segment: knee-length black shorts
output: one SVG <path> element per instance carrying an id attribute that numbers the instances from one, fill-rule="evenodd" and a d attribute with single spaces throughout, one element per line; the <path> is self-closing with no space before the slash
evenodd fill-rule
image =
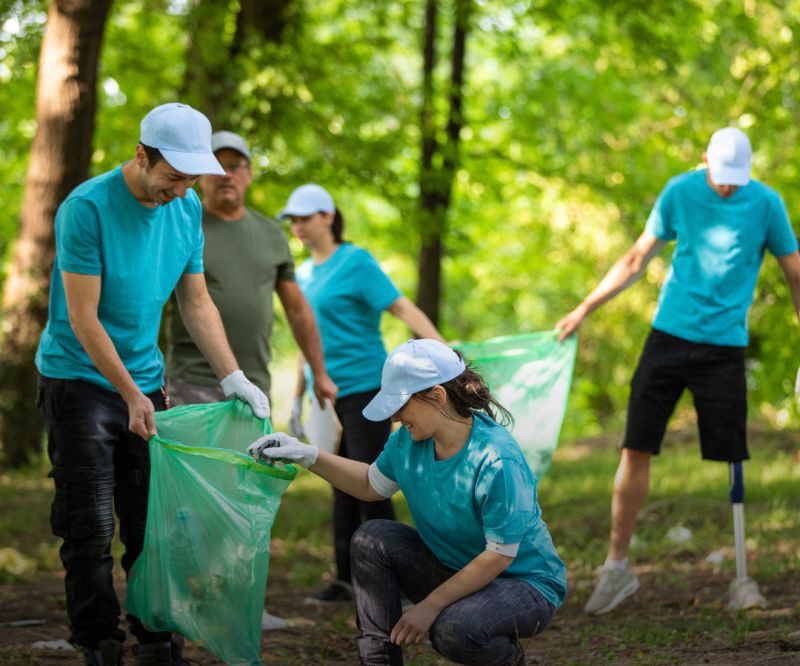
<path id="1" fill-rule="evenodd" d="M 749 458 L 746 439 L 746 425 L 747 409 L 744 348 L 728 346 L 696 343 L 653 329 L 645 342 L 638 366 L 632 379 L 626 426 L 622 447 L 640 451 L 658 454 L 668 421 L 684 389 L 688 389 L 692 394 L 697 413 L 702 455 L 704 459 L 731 462 L 737 462 Z"/>

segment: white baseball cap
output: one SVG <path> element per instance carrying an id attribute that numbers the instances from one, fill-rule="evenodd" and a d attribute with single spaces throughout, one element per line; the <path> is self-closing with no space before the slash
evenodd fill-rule
<path id="1" fill-rule="evenodd" d="M 283 219 L 290 216 L 306 217 L 318 212 L 334 213 L 336 209 L 333 199 L 329 193 L 321 186 L 312 183 L 303 185 L 295 189 L 290 195 L 286 205 L 278 214 L 278 219 Z"/>
<path id="2" fill-rule="evenodd" d="M 238 134 L 228 131 L 216 131 L 211 138 L 211 148 L 214 153 L 223 149 L 231 149 L 238 152 L 251 161 L 251 154 L 248 146 L 245 140 Z"/>
<path id="3" fill-rule="evenodd" d="M 429 339 L 412 339 L 394 349 L 388 356 L 383 366 L 380 391 L 362 411 L 364 417 L 372 421 L 381 421 L 393 416 L 416 393 L 451 380 L 465 372 L 465 363 L 451 348 L 435 340 Z"/>
<path id="4" fill-rule="evenodd" d="M 737 128 L 727 127 L 716 131 L 711 137 L 706 152 L 706 158 L 710 177 L 714 184 L 743 186 L 749 184 L 750 176 L 752 151 L 750 142 L 746 134 Z"/>
<path id="5" fill-rule="evenodd" d="M 211 148 L 211 124 L 205 115 L 187 105 L 179 103 L 167 103 L 152 109 L 141 122 L 140 143 L 159 150 L 168 164 L 178 171 L 188 175 L 203 175 L 207 174 L 224 175 L 225 172 L 215 157 Z"/>

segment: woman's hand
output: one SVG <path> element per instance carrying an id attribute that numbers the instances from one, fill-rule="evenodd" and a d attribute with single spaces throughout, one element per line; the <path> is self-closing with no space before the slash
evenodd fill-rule
<path id="1" fill-rule="evenodd" d="M 420 644 L 441 612 L 451 604 L 485 587 L 508 567 L 514 558 L 486 549 L 460 570 L 436 588 L 422 601 L 404 613 L 391 632 L 390 641 L 399 646 Z"/>
<path id="2" fill-rule="evenodd" d="M 260 438 L 251 444 L 246 451 L 255 459 L 264 458 L 299 464 L 307 469 L 317 462 L 318 452 L 317 446 L 303 444 L 293 437 L 281 432 L 275 432 Z"/>
<path id="3" fill-rule="evenodd" d="M 403 646 L 422 643 L 433 623 L 440 614 L 441 610 L 428 601 L 424 600 L 404 613 L 392 630 L 390 636 L 390 641 L 399 646 Z"/>

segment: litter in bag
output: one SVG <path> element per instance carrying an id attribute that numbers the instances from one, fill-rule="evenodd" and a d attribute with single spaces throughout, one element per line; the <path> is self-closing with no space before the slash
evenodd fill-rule
<path id="1" fill-rule="evenodd" d="M 540 332 L 493 338 L 483 342 L 458 344 L 457 348 L 473 365 L 476 371 L 484 378 L 495 397 L 514 417 L 513 433 L 534 473 L 540 477 L 547 471 L 557 444 L 565 412 L 577 347 L 577 335 L 572 335 L 560 343 L 557 339 L 558 332 Z"/>
<path id="2" fill-rule="evenodd" d="M 292 465 L 263 465 L 244 453 L 249 444 L 271 431 L 269 421 L 256 418 L 248 404 L 236 399 L 221 403 L 178 407 L 155 414 L 158 434 L 150 438 L 151 471 L 146 530 L 143 550 L 129 574 L 126 608 L 151 630 L 175 632 L 203 646 L 230 666 L 260 666 L 261 620 L 268 569 L 270 532 L 282 495 L 297 472 Z"/>

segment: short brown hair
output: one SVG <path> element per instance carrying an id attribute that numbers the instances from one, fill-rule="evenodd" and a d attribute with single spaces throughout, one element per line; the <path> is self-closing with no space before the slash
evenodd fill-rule
<path id="1" fill-rule="evenodd" d="M 160 161 L 164 159 L 163 155 L 158 148 L 151 147 L 144 144 L 140 142 L 140 144 L 143 148 L 148 162 L 148 168 L 152 168 Z"/>

